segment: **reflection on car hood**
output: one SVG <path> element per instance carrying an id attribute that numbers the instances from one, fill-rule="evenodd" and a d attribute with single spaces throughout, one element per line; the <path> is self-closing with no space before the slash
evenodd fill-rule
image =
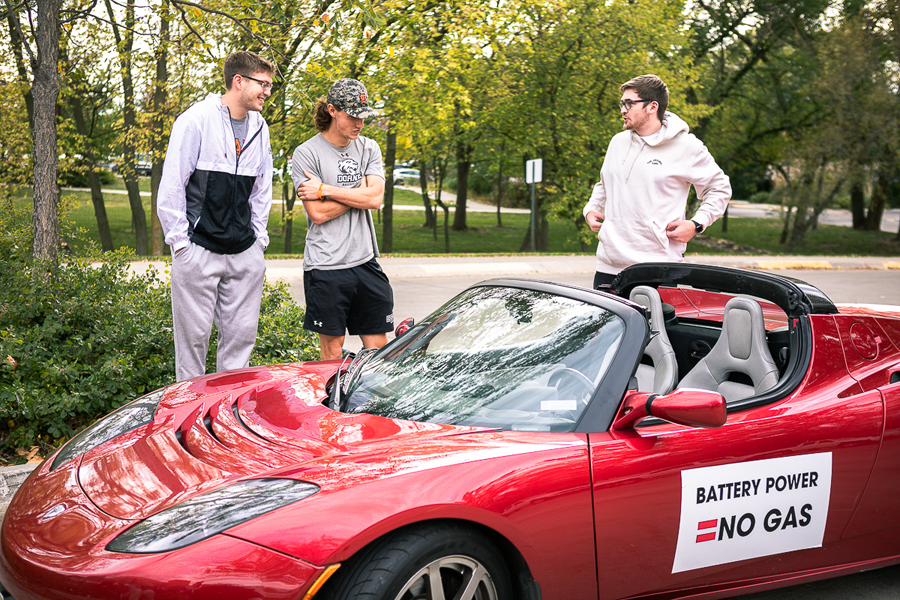
<path id="1" fill-rule="evenodd" d="M 330 461 L 338 455 L 375 453 L 430 439 L 485 429 L 395 420 L 363 414 L 342 414 L 324 407 L 325 381 L 337 367 L 337 363 L 309 363 L 249 369 L 178 383 L 167 390 L 153 422 L 116 438 L 84 454 L 78 475 L 82 489 L 101 510 L 120 519 L 138 519 L 235 479 L 268 475 L 295 476 L 323 460 Z"/>

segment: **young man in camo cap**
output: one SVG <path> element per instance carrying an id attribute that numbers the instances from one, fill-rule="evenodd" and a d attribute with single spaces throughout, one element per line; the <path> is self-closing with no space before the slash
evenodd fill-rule
<path id="1" fill-rule="evenodd" d="M 374 224 L 370 210 L 380 208 L 383 200 L 385 178 L 380 147 L 372 140 L 360 135 L 365 119 L 381 114 L 370 107 L 367 90 L 360 81 L 342 78 L 333 84 L 326 97 L 318 99 L 314 119 L 319 133 L 299 146 L 292 157 L 292 179 L 308 217 L 308 226 L 304 256 L 304 286 L 306 302 L 304 328 L 318 333 L 322 360 L 341 358 L 345 333 L 360 336 L 364 348 L 379 348 L 387 343 L 387 333 L 393 329 L 393 292 L 387 277 L 375 260 L 379 255 Z"/>

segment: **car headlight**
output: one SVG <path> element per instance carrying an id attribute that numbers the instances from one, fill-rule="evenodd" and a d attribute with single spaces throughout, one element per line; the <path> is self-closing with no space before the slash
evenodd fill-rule
<path id="1" fill-rule="evenodd" d="M 288 479 L 253 479 L 239 482 L 195 497 L 158 513 L 125 530 L 109 543 L 105 549 L 114 552 L 143 554 L 168 552 L 199 542 L 248 520 L 315 494 L 321 488 L 311 483 Z"/>
<path id="2" fill-rule="evenodd" d="M 99 445 L 124 433 L 151 422 L 164 393 L 165 387 L 141 397 L 121 407 L 95 423 L 71 439 L 56 456 L 52 462 L 50 469 L 54 470 L 59 466 Z"/>

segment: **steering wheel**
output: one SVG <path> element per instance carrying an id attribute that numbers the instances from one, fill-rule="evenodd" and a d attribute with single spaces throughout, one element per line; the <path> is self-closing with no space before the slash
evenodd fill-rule
<path id="1" fill-rule="evenodd" d="M 594 383 L 581 372 L 571 368 L 565 367 L 552 373 L 548 380 L 548 385 L 556 388 L 562 391 L 561 383 L 565 387 L 575 386 L 574 392 L 581 392 L 580 399 L 584 401 L 591 396 L 595 388 Z"/>

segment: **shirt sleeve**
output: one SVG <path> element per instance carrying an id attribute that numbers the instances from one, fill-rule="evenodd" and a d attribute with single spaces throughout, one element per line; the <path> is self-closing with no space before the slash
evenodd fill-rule
<path id="1" fill-rule="evenodd" d="M 590 198 L 583 210 L 583 216 L 587 216 L 590 211 L 596 211 L 605 214 L 606 194 L 604 185 L 602 179 L 593 186 Z"/>
<path id="2" fill-rule="evenodd" d="M 732 190 L 729 178 L 717 164 L 705 145 L 701 143 L 693 164 L 691 182 L 694 186 L 701 203 L 692 219 L 702 225 L 704 229 L 713 223 L 723 215 L 732 196 Z"/>
<path id="3" fill-rule="evenodd" d="M 385 179 L 385 175 L 381 150 L 379 145 L 373 140 L 369 139 L 368 142 L 367 163 L 364 167 L 363 174 L 367 176 L 370 175 L 375 175 Z"/>
<path id="4" fill-rule="evenodd" d="M 304 182 L 310 179 L 304 174 L 304 170 L 309 172 L 318 177 L 320 181 L 324 181 L 321 174 L 314 156 L 308 144 L 301 144 L 295 150 L 292 156 L 291 165 L 291 170 L 293 186 L 295 190 Z"/>
<path id="5" fill-rule="evenodd" d="M 165 241 L 172 249 L 173 253 L 187 246 L 189 242 L 186 209 L 186 188 L 189 180 L 196 167 L 200 150 L 200 128 L 198 123 L 188 115 L 183 114 L 174 122 L 167 149 L 157 200 L 157 214 L 165 235 Z"/>

